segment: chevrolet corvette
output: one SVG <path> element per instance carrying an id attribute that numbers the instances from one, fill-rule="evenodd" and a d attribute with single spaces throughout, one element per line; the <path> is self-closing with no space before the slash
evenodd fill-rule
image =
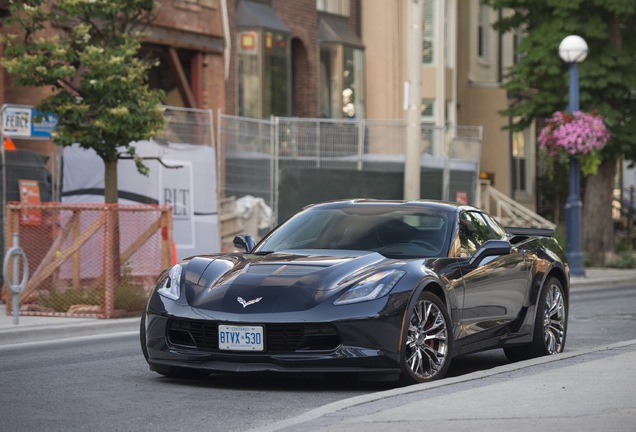
<path id="1" fill-rule="evenodd" d="M 476 207 L 437 201 L 384 201 L 360 199 L 309 205 L 287 219 L 256 244 L 252 236 L 237 236 L 233 242 L 238 252 L 189 257 L 159 275 L 141 319 L 140 337 L 143 354 L 151 370 L 168 377 L 196 378 L 215 373 L 315 372 L 328 373 L 357 373 L 363 379 L 394 380 L 404 385 L 426 382 L 445 376 L 453 357 L 501 347 L 511 362 L 564 351 L 568 317 L 569 271 L 563 251 L 549 229 L 502 226 L 497 220 Z"/>

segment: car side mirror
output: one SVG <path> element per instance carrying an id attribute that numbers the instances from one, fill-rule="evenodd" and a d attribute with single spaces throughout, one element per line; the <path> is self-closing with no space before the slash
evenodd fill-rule
<path id="1" fill-rule="evenodd" d="M 233 245 L 237 248 L 249 254 L 254 248 L 256 244 L 255 240 L 254 240 L 253 236 L 249 235 L 242 235 L 240 236 L 235 236 L 233 240 Z"/>
<path id="2" fill-rule="evenodd" d="M 511 253 L 511 245 L 508 241 L 502 240 L 488 240 L 478 249 L 471 259 L 469 263 L 472 265 L 477 265 L 484 259 L 491 256 L 506 255 Z"/>

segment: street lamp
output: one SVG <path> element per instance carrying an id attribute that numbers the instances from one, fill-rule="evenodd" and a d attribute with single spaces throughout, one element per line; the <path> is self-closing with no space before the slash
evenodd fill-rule
<path id="1" fill-rule="evenodd" d="M 569 192 L 566 202 L 566 239 L 567 257 L 570 268 L 571 276 L 585 276 L 581 246 L 581 211 L 580 188 L 580 168 L 578 159 L 570 156 L 569 187 Z M 568 110 L 572 112 L 579 111 L 579 79 L 578 64 L 586 58 L 588 51 L 588 47 L 584 39 L 575 35 L 570 35 L 563 39 L 559 46 L 559 54 L 562 60 L 569 64 L 569 105 Z"/>

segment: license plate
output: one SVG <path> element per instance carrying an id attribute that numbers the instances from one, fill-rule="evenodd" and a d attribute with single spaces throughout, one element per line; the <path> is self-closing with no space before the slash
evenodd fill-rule
<path id="1" fill-rule="evenodd" d="M 249 351 L 264 351 L 264 335 L 262 326 L 249 326 L 227 325 L 219 325 L 218 330 L 219 349 L 224 350 Z"/>

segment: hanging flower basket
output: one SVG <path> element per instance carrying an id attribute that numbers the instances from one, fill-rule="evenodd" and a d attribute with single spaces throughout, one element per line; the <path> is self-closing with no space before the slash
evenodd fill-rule
<path id="1" fill-rule="evenodd" d="M 560 156 L 575 157 L 580 161 L 582 175 L 588 175 L 595 174 L 600 164 L 599 152 L 605 145 L 611 136 L 599 114 L 577 111 L 572 113 L 557 111 L 548 119 L 538 138 L 539 143 L 553 156 Z"/>

